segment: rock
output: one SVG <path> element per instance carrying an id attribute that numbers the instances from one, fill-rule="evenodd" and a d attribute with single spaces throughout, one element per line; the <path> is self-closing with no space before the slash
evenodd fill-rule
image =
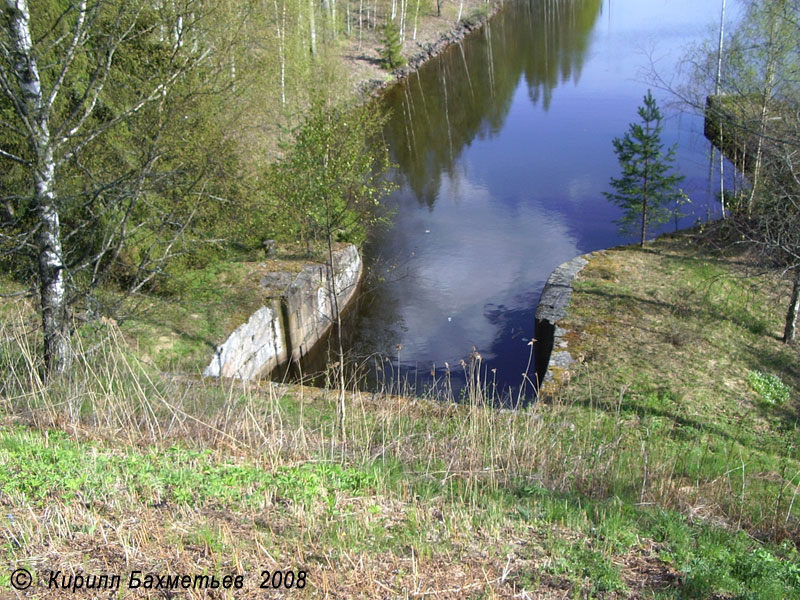
<path id="1" fill-rule="evenodd" d="M 286 359 L 287 354 L 281 329 L 280 312 L 273 307 L 262 307 L 250 316 L 248 321 L 234 330 L 223 345 L 217 347 L 214 358 L 204 371 L 202 375 L 213 377 L 229 377 L 245 380 L 250 380 L 255 378 L 271 364 L 275 366 Z"/>
<path id="2" fill-rule="evenodd" d="M 271 239 L 267 239 L 262 241 L 262 247 L 265 253 L 265 256 L 268 258 L 274 257 L 276 252 L 275 251 L 276 244 L 275 240 Z"/>
<path id="3" fill-rule="evenodd" d="M 568 331 L 558 324 L 565 318 L 573 287 L 573 282 L 581 270 L 588 264 L 587 255 L 576 257 L 558 266 L 549 277 L 543 290 L 536 313 L 536 367 L 537 379 L 541 384 L 554 378 L 552 368 L 566 369 L 575 361 L 568 350 L 568 344 L 565 338 Z"/>

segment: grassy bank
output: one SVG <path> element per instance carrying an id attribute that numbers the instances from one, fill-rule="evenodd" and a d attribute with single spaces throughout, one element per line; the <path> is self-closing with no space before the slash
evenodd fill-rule
<path id="1" fill-rule="evenodd" d="M 798 517 L 797 352 L 777 342 L 784 289 L 770 277 L 746 277 L 744 257 L 721 257 L 689 236 L 661 240 L 646 248 L 620 248 L 597 255 L 580 276 L 570 313 L 570 345 L 582 361 L 568 381 L 547 400 L 520 412 L 494 410 L 473 394 L 467 404 L 352 392 L 344 436 L 337 428 L 335 392 L 263 382 L 249 385 L 167 375 L 142 356 L 111 321 L 81 338 L 82 355 L 71 378 L 47 388 L 38 380 L 29 306 L 21 301 L 3 306 L 0 459 L 3 521 L 0 538 L 7 567 L 0 575 L 0 593 L 11 594 L 10 572 L 25 566 L 42 579 L 21 597 L 61 598 L 65 591 L 46 587 L 50 572 L 123 575 L 131 573 L 243 575 L 241 590 L 180 590 L 180 597 L 463 598 L 799 598 Z M 306 572 L 305 588 L 279 591 L 259 589 L 263 571 Z M 124 590 L 119 596 L 164 598 L 164 590 Z M 781 386 L 766 375 L 777 375 L 790 397 L 780 397 Z M 96 597 L 84 588 L 73 597 Z"/>
<path id="2" fill-rule="evenodd" d="M 733 527 L 744 527 L 757 536 L 798 538 L 797 488 L 800 478 L 798 415 L 800 380 L 797 350 L 780 342 L 789 288 L 773 274 L 756 272 L 744 254 L 718 251 L 697 234 L 663 237 L 644 249 L 628 247 L 597 253 L 579 279 L 566 325 L 571 353 L 584 362 L 560 392 L 567 400 L 603 413 L 625 433 L 622 450 L 630 455 L 630 468 L 641 474 L 641 501 L 653 501 Z"/>

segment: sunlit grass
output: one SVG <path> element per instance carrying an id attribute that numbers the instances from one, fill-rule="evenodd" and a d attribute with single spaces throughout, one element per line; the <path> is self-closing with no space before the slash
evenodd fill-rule
<path id="1" fill-rule="evenodd" d="M 244 573 L 255 590 L 261 569 L 307 568 L 311 585 L 297 597 L 342 596 L 534 597 L 548 593 L 595 597 L 798 597 L 798 489 L 797 372 L 790 354 L 773 335 L 781 315 L 766 301 L 770 287 L 732 281 L 725 268 L 708 267 L 681 246 L 619 251 L 593 258 L 573 295 L 571 347 L 582 361 L 567 384 L 546 400 L 517 411 L 496 409 L 485 373 L 478 380 L 476 356 L 463 403 L 348 390 L 346 432 L 337 431 L 335 392 L 263 381 L 249 384 L 164 374 L 137 353 L 115 323 L 107 320 L 75 339 L 79 357 L 69 378 L 48 387 L 39 380 L 35 311 L 27 302 L 5 303 L 0 334 L 1 386 L 0 479 L 6 514 L 0 542 L 7 562 L 37 569 L 126 570 L 131 563 L 156 572 L 206 571 Z M 782 402 L 768 403 L 747 379 L 754 372 L 777 373 L 791 396 Z"/>

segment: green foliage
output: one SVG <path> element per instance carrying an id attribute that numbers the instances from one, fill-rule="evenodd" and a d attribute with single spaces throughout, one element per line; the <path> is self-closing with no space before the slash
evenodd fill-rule
<path id="1" fill-rule="evenodd" d="M 385 70 L 392 70 L 406 64 L 406 60 L 402 55 L 402 43 L 398 26 L 392 21 L 387 21 L 383 27 L 381 33 L 381 40 L 382 46 L 381 51 L 382 65 Z"/>
<path id="2" fill-rule="evenodd" d="M 326 240 L 329 236 L 335 241 L 358 243 L 364 239 L 367 225 L 375 219 L 380 200 L 392 187 L 383 176 L 389 164 L 387 149 L 380 134 L 383 121 L 375 104 L 348 109 L 333 107 L 318 101 L 314 103 L 304 121 L 295 131 L 284 159 L 271 166 L 266 177 L 275 210 L 271 215 L 279 220 L 283 232 L 300 239 L 310 253 L 314 243 Z"/>
<path id="3" fill-rule="evenodd" d="M 237 179 L 229 176 L 240 168 L 221 111 L 232 98 L 224 77 L 208 54 L 207 46 L 226 47 L 218 39 L 220 32 L 206 27 L 221 12 L 208 3 L 180 0 L 157 7 L 154 3 L 114 0 L 87 5 L 85 41 L 78 45 L 49 115 L 49 129 L 54 136 L 78 128 L 63 141 L 54 141 L 55 183 L 70 301 L 79 302 L 91 298 L 94 308 L 113 313 L 113 307 L 98 305 L 97 287 L 110 283 L 129 289 L 161 270 L 166 257 L 196 255 L 199 239 L 218 237 L 221 209 L 228 209 L 238 196 Z M 16 165 L 0 171 L 0 192 L 5 210 L 0 212 L 0 266 L 24 282 L 36 278 L 36 250 L 31 243 L 19 244 L 37 225 L 32 178 L 28 170 Z M 31 19 L 45 96 L 53 88 L 79 21 L 75 3 L 55 0 L 30 3 Z M 25 130 L 5 93 L 0 100 L 0 130 L 6 146 L 30 161 Z M 179 43 L 176 25 L 182 23 Z M 221 48 L 214 59 L 223 59 Z"/>
<path id="4" fill-rule="evenodd" d="M 666 222 L 670 216 L 669 205 L 679 201 L 682 193 L 675 188 L 684 176 L 669 174 L 675 154 L 675 146 L 664 152 L 661 140 L 662 122 L 663 118 L 649 89 L 643 104 L 637 111 L 642 123 L 632 123 L 624 136 L 613 140 L 614 151 L 622 168 L 622 177 L 611 179 L 611 185 L 615 191 L 611 193 L 605 192 L 605 196 L 624 211 L 623 217 L 617 222 L 623 232 L 631 232 L 639 224 L 641 233 L 641 245 L 645 241 L 648 230 L 657 224 Z"/>
<path id="5" fill-rule="evenodd" d="M 16 494 L 37 502 L 43 501 L 54 493 L 62 495 L 66 500 L 104 498 L 123 492 L 146 498 L 159 498 L 180 503 L 201 504 L 207 501 L 219 501 L 238 504 L 244 501 L 247 493 L 266 487 L 270 481 L 269 474 L 253 466 L 211 461 L 211 451 L 197 451 L 174 447 L 161 452 L 117 454 L 94 446 L 90 460 L 87 460 L 87 448 L 56 432 L 49 433 L 46 440 L 41 436 L 18 429 L 3 432 L 0 438 L 0 457 L 8 466 L 0 475 L 0 482 L 7 494 Z"/>
<path id="6" fill-rule="evenodd" d="M 733 594 L 737 597 L 770 600 L 781 600 L 798 597 L 800 570 L 797 551 L 788 544 L 770 549 L 753 543 L 744 534 L 731 534 L 703 526 L 690 545 L 674 547 L 675 557 L 682 569 L 684 576 L 683 592 L 691 598 L 708 598 L 712 592 Z"/>
<path id="7" fill-rule="evenodd" d="M 800 63 L 800 48 L 796 45 L 797 32 L 797 19 L 800 9 L 797 0 L 777 0 L 772 2 L 749 2 L 735 28 L 727 37 L 722 65 L 722 93 L 728 95 L 731 103 L 740 103 L 749 96 L 749 100 L 766 95 L 767 100 L 797 98 L 797 70 Z M 714 63 L 712 71 L 716 68 L 716 47 L 710 53 Z"/>
<path id="8" fill-rule="evenodd" d="M 18 495 L 34 502 L 44 502 L 54 494 L 59 494 L 65 501 L 105 499 L 119 493 L 131 494 L 146 501 L 154 499 L 192 506 L 218 502 L 233 507 L 259 505 L 267 492 L 305 505 L 322 498 L 329 504 L 334 501 L 336 492 L 346 492 L 350 495 L 365 493 L 375 486 L 376 479 L 372 472 L 329 463 L 311 463 L 293 467 L 281 467 L 272 473 L 254 464 L 229 462 L 216 458 L 210 450 L 196 450 L 175 446 L 162 450 L 153 449 L 146 452 L 131 451 L 121 454 L 98 445 L 89 446 L 77 443 L 60 432 L 50 432 L 47 437 L 20 429 L 0 430 L 0 485 L 8 495 Z"/>
<path id="9" fill-rule="evenodd" d="M 373 474 L 367 471 L 343 467 L 339 464 L 329 463 L 309 463 L 298 466 L 281 468 L 275 474 L 273 479 L 279 494 L 309 506 L 314 501 L 324 500 L 331 506 L 335 499 L 335 493 L 342 490 L 352 494 L 363 495 L 375 486 L 376 480 Z"/>
<path id="10" fill-rule="evenodd" d="M 790 399 L 790 390 L 788 386 L 782 382 L 780 378 L 776 375 L 753 370 L 748 373 L 747 380 L 752 389 L 758 394 L 761 402 L 768 405 L 781 405 Z"/>

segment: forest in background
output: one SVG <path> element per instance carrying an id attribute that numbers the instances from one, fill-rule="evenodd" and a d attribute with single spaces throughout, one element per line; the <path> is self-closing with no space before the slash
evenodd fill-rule
<path id="1" fill-rule="evenodd" d="M 127 294 L 142 292 L 176 293 L 170 275 L 204 267 L 221 259 L 254 258 L 274 240 L 295 245 L 307 256 L 330 241 L 361 241 L 388 186 L 379 176 L 388 166 L 378 106 L 358 94 L 366 72 L 352 67 L 356 63 L 398 65 L 401 43 L 415 41 L 427 18 L 447 21 L 490 11 L 487 4 L 450 3 L 426 3 L 421 0 L 292 2 L 284 0 L 215 3 L 205 0 L 125 1 L 50 0 L 29 5 L 25 0 L 8 0 L 3 14 L 0 119 L 3 135 L 0 158 L 7 167 L 0 175 L 0 267 L 40 297 L 47 369 L 64 370 L 73 313 L 90 319 L 115 312 Z M 793 340 L 800 287 L 797 247 L 796 119 L 792 117 L 797 98 L 796 3 L 785 0 L 776 3 L 746 2 L 747 18 L 723 47 L 700 46 L 692 57 L 691 103 L 699 109 L 712 88 L 736 116 L 725 115 L 725 140 L 739 145 L 740 169 L 749 173 L 752 184 L 721 195 L 723 212 L 735 232 L 761 251 L 766 266 L 795 274 L 794 294 L 787 314 L 786 341 Z"/>
<path id="2" fill-rule="evenodd" d="M 55 158 L 64 226 L 85 217 L 81 210 L 92 196 L 94 203 L 108 197 L 109 187 L 131 189 L 135 171 L 147 171 L 139 196 L 141 212 L 163 210 L 158 219 L 184 223 L 191 215 L 191 224 L 183 238 L 201 244 L 192 251 L 192 260 L 202 262 L 224 242 L 252 249 L 264 238 L 292 238 L 298 235 L 284 217 L 266 175 L 269 165 L 285 154 L 314 99 L 337 108 L 358 98 L 358 83 L 342 61 L 343 47 L 381 44 L 383 24 L 397 20 L 401 38 L 413 38 L 419 17 L 436 14 L 436 6 L 426 1 L 317 2 L 295 1 L 205 2 L 201 0 L 172 0 L 160 2 L 82 2 L 52 0 L 30 3 L 30 24 L 44 90 L 53 87 L 79 19 L 84 15 L 83 33 L 49 116 L 52 123 L 70 124 L 83 115 L 82 131 L 72 132 Z M 0 177 L 4 226 L 19 230 L 31 226 L 22 213 L 30 212 L 30 199 L 23 191 L 31 187 L 29 172 L 9 155 L 25 158 L 26 132 L 20 130 L 7 93 L 0 101 L 4 138 L 2 158 L 6 167 Z M 130 115 L 125 112 L 144 99 L 146 103 Z M 157 98 L 146 97 L 164 83 Z M 80 146 L 80 156 L 72 156 L 72 146 Z M 235 222 L 220 218 L 235 213 Z"/>

